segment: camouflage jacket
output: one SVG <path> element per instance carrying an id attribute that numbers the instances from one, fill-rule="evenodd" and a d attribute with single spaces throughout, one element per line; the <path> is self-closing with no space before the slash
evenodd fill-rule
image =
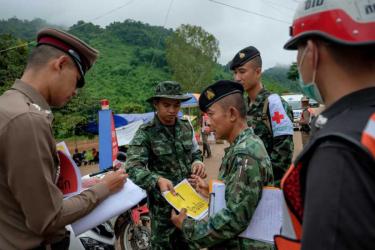
<path id="1" fill-rule="evenodd" d="M 248 98 L 248 110 L 247 112 L 248 126 L 253 128 L 256 135 L 260 137 L 263 142 L 270 157 L 272 165 L 274 172 L 275 181 L 279 181 L 282 177 L 284 173 L 289 167 L 291 163 L 293 154 L 294 147 L 293 140 L 293 136 L 289 135 L 285 135 L 281 136 L 273 137 L 272 126 L 270 126 L 271 130 L 266 126 L 266 123 L 271 121 L 271 116 L 268 107 L 267 111 L 268 119 L 267 121 L 267 117 L 263 117 L 263 111 L 264 103 L 271 94 L 272 93 L 264 88 L 258 93 L 255 102 L 250 104 L 250 100 Z M 289 118 L 293 121 L 293 115 L 292 110 L 288 103 L 281 98 L 282 103 L 285 110 Z"/>
<path id="2" fill-rule="evenodd" d="M 185 237 L 189 240 L 200 245 L 202 247 L 212 247 L 212 249 L 273 249 L 272 245 L 248 239 L 236 237 L 246 229 L 250 222 L 251 218 L 260 199 L 263 185 L 273 185 L 273 175 L 270 160 L 262 142 L 254 133 L 252 129 L 248 128 L 239 134 L 233 143 L 225 150 L 225 154 L 221 165 L 218 179 L 223 181 L 226 185 L 225 196 L 227 208 L 224 209 L 209 217 L 208 221 L 195 221 L 189 218 L 184 220 L 182 228 Z"/>
<path id="3" fill-rule="evenodd" d="M 139 128 L 129 146 L 127 153 L 126 167 L 130 178 L 138 185 L 149 192 L 158 189 L 157 184 L 157 179 L 161 176 L 172 181 L 175 185 L 184 179 L 190 176 L 191 172 L 191 166 L 194 161 L 202 160 L 201 152 L 197 144 L 193 142 L 193 131 L 189 122 L 184 120 L 177 119 L 174 128 L 174 134 L 165 126 L 160 123 L 156 115 L 153 120 Z"/>

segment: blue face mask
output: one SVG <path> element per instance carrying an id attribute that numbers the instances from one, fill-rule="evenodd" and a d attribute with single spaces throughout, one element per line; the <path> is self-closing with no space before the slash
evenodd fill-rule
<path id="1" fill-rule="evenodd" d="M 302 77 L 301 70 L 300 70 L 306 53 L 307 47 L 304 50 L 302 55 L 300 64 L 298 65 L 299 79 L 299 84 L 302 90 L 303 94 L 312 99 L 316 100 L 318 103 L 323 104 L 324 102 L 319 90 L 315 82 L 316 70 L 315 68 L 313 72 L 313 77 L 311 82 L 307 83 L 304 82 Z"/>

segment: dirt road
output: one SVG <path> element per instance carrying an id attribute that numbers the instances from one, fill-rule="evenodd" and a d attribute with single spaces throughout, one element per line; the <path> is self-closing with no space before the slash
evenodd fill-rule
<path id="1" fill-rule="evenodd" d="M 224 155 L 224 149 L 229 146 L 228 142 L 223 144 L 210 144 L 212 153 L 212 157 L 204 159 L 204 163 L 205 163 L 208 176 L 207 178 L 209 179 L 213 179 L 217 178 L 218 173 L 222 158 Z M 302 149 L 302 143 L 301 136 L 300 132 L 295 132 L 293 138 L 295 147 L 294 152 L 293 159 L 295 158 Z M 81 173 L 83 175 L 98 171 L 98 165 L 90 165 L 88 166 L 84 166 L 80 167 Z M 92 146 L 98 144 L 91 142 L 82 146 L 78 144 L 78 148 L 86 148 L 83 146 L 88 145 Z"/>

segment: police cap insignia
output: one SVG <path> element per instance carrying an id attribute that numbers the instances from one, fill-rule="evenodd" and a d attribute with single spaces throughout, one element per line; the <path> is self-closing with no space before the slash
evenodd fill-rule
<path id="1" fill-rule="evenodd" d="M 204 112 L 206 112 L 209 107 L 216 102 L 229 95 L 237 93 L 243 94 L 244 90 L 242 85 L 236 82 L 228 80 L 220 80 L 215 83 L 209 86 L 204 90 L 200 96 L 199 101 L 199 105 L 200 109 Z"/>

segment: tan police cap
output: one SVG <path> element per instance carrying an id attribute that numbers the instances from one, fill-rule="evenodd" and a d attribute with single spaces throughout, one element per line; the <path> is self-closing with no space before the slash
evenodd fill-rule
<path id="1" fill-rule="evenodd" d="M 90 69 L 95 62 L 97 58 L 99 53 L 98 51 L 76 37 L 63 31 L 51 28 L 44 28 L 38 32 L 37 37 L 37 46 L 42 45 L 47 45 L 52 46 L 66 53 L 72 58 L 76 65 L 80 73 L 81 77 L 80 81 L 78 83 L 77 87 L 81 87 L 85 84 L 84 77 L 85 73 Z"/>

